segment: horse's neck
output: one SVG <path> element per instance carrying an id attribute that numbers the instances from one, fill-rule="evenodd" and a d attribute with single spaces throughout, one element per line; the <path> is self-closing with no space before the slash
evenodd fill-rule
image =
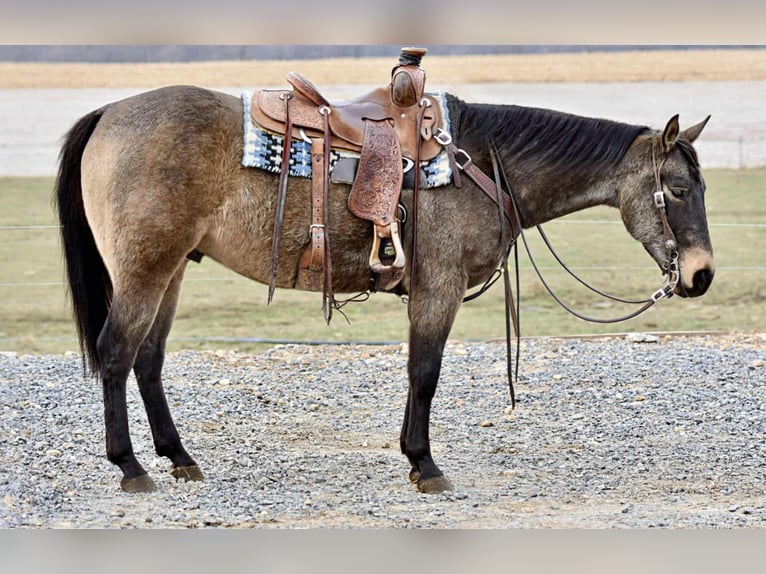
<path id="1" fill-rule="evenodd" d="M 592 207 L 602 205 L 617 207 L 619 203 L 617 188 L 612 173 L 593 174 L 589 177 L 572 177 L 563 179 L 559 177 L 538 177 L 532 176 L 520 181 L 512 191 L 520 211 L 525 227 L 531 227 L 573 213 Z"/>
<path id="2" fill-rule="evenodd" d="M 447 101 L 450 106 L 450 117 L 460 124 L 459 141 L 465 145 L 477 164 L 493 173 L 487 147 L 489 142 L 496 144 L 513 193 L 519 207 L 524 226 L 528 226 L 540 223 L 597 205 L 619 206 L 618 189 L 631 177 L 631 166 L 625 160 L 637 136 L 648 128 L 605 120 L 584 117 L 551 110 L 508 105 L 465 104 L 453 98 Z"/>

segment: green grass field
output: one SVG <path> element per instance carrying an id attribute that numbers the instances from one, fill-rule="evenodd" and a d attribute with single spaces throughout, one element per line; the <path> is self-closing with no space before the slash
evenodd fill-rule
<path id="1" fill-rule="evenodd" d="M 525 253 L 521 254 L 521 319 L 523 336 L 546 336 L 635 331 L 762 331 L 766 316 L 766 270 L 764 256 L 766 245 L 766 204 L 762 201 L 766 170 L 707 170 L 707 206 L 718 270 L 711 291 L 700 299 L 686 300 L 676 297 L 662 302 L 640 317 L 617 325 L 595 325 L 569 316 L 547 295 L 531 268 Z M 373 294 L 368 302 L 348 305 L 345 309 L 351 322 L 350 326 L 338 313 L 329 327 L 323 321 L 319 294 L 279 290 L 270 306 L 266 305 L 266 287 L 242 278 L 207 259 L 200 265 L 190 264 L 169 345 L 170 350 L 235 348 L 244 351 L 262 348 L 263 343 L 233 342 L 234 337 L 306 341 L 407 341 L 406 305 L 391 295 Z M 0 238 L 0 351 L 33 352 L 60 352 L 78 349 L 65 292 L 58 233 L 50 201 L 53 178 L 0 177 Z M 602 290 L 626 297 L 645 297 L 661 286 L 662 276 L 640 245 L 630 238 L 620 223 L 616 210 L 595 208 L 546 225 L 546 231 L 564 260 Z M 487 340 L 505 335 L 501 281 L 488 294 L 462 307 L 450 338 L 461 340 Z M 531 247 L 548 280 L 567 302 L 579 310 L 602 317 L 624 314 L 628 309 L 616 304 L 607 306 L 556 268 L 539 240 L 530 231 Z"/>

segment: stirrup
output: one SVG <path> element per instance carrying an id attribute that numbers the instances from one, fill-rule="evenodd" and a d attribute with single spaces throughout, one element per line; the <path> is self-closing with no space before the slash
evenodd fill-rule
<path id="1" fill-rule="evenodd" d="M 372 248 L 369 261 L 371 269 L 376 273 L 389 272 L 398 269 L 403 269 L 406 263 L 406 259 L 399 232 L 399 223 L 395 221 L 386 226 L 375 226 Z M 385 239 L 389 239 L 394 250 L 394 260 L 391 264 L 387 265 L 382 262 L 380 257 L 381 241 Z"/>

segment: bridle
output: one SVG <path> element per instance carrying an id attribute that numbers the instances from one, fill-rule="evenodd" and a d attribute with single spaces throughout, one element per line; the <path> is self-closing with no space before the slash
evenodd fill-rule
<path id="1" fill-rule="evenodd" d="M 656 189 L 654 193 L 654 203 L 658 210 L 663 227 L 666 252 L 666 265 L 665 270 L 668 277 L 668 284 L 674 289 L 679 280 L 678 257 L 678 248 L 675 235 L 669 223 L 667 215 L 667 207 L 665 201 L 665 196 L 661 179 L 661 169 L 664 164 L 666 157 L 661 158 L 659 165 L 656 159 L 655 148 L 654 142 L 652 142 L 652 160 Z"/>
<path id="2" fill-rule="evenodd" d="M 666 260 L 663 266 L 666 277 L 665 284 L 644 300 L 628 300 L 608 294 L 592 286 L 571 270 L 556 252 L 540 225 L 536 227 L 545 245 L 564 270 L 584 286 L 595 293 L 608 299 L 627 304 L 643 305 L 640 308 L 624 316 L 608 319 L 590 317 L 577 312 L 561 300 L 545 280 L 531 253 L 529 247 L 506 173 L 499 159 L 499 155 L 494 145 L 491 146 L 491 156 L 496 175 L 500 173 L 505 190 L 502 207 L 499 201 L 496 190 L 500 183 L 489 178 L 474 165 L 466 152 L 456 147 L 451 141 L 443 144 L 455 158 L 457 167 L 465 173 L 490 197 L 494 200 L 510 222 L 515 240 L 520 235 L 533 268 L 546 289 L 558 304 L 575 316 L 586 321 L 598 323 L 616 323 L 630 319 L 644 312 L 662 298 L 671 298 L 680 279 L 677 244 L 676 238 L 668 220 L 665 194 L 662 187 L 661 170 L 665 161 L 664 157 L 657 161 L 654 143 L 652 147 L 652 165 L 655 184 L 653 200 L 662 224 L 666 254 Z M 465 299 L 470 301 L 484 291 L 499 277 L 493 277 L 476 293 Z"/>
<path id="3" fill-rule="evenodd" d="M 511 322 L 517 339 L 515 378 L 518 379 L 520 327 L 518 317 L 519 274 L 518 255 L 515 249 L 520 235 L 531 263 L 542 284 L 557 303 L 568 312 L 585 321 L 597 323 L 617 323 L 636 317 L 649 309 L 661 299 L 671 297 L 680 279 L 677 244 L 675 235 L 669 223 L 661 177 L 661 171 L 666 157 L 657 160 L 654 141 L 652 145 L 652 165 L 655 182 L 653 200 L 662 224 L 666 253 L 664 268 L 666 276 L 665 284 L 647 299 L 632 301 L 613 296 L 596 289 L 574 273 L 562 260 L 555 251 L 540 225 L 536 226 L 545 244 L 563 269 L 588 289 L 606 298 L 623 303 L 641 305 L 637 310 L 620 317 L 605 319 L 590 317 L 576 311 L 562 301 L 544 279 L 531 253 L 512 190 L 494 142 L 490 146 L 490 156 L 492 161 L 494 179 L 490 178 L 474 165 L 469 154 L 455 145 L 448 133 L 438 128 L 433 135 L 447 151 L 452 164 L 472 179 L 484 193 L 497 204 L 500 218 L 502 244 L 508 247 L 504 248 L 501 272 L 493 274 L 477 292 L 466 297 L 464 301 L 472 300 L 486 292 L 502 274 L 505 284 L 506 336 L 509 387 L 512 403 L 515 407 L 514 376 L 511 357 Z M 517 294 L 514 302 L 509 276 L 508 256 L 514 249 Z M 504 219 L 509 222 L 513 236 L 508 242 Z"/>
<path id="4" fill-rule="evenodd" d="M 608 299 L 627 304 L 642 305 L 638 309 L 623 316 L 605 319 L 586 316 L 576 311 L 563 302 L 549 286 L 542 275 L 531 253 L 523 231 L 521 235 L 527 254 L 538 277 L 546 289 L 556 302 L 568 312 L 578 318 L 589 322 L 605 324 L 618 323 L 635 317 L 646 311 L 661 299 L 671 297 L 680 279 L 677 244 L 675 235 L 668 221 L 665 195 L 662 187 L 661 172 L 665 159 L 657 161 L 654 145 L 652 145 L 652 164 L 655 181 L 655 190 L 653 194 L 654 205 L 657 209 L 662 224 L 666 254 L 666 260 L 663 266 L 665 271 L 666 279 L 665 284 L 646 299 L 635 301 L 623 299 L 603 292 L 590 285 L 576 274 L 566 265 L 555 251 L 540 225 L 536 226 L 543 241 L 551 253 L 564 270 L 588 289 Z"/>

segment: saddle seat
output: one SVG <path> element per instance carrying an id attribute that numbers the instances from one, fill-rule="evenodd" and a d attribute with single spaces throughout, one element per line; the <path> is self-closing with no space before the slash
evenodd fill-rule
<path id="1" fill-rule="evenodd" d="M 332 136 L 331 147 L 361 153 L 364 142 L 365 120 L 386 121 L 395 128 L 403 157 L 415 159 L 417 139 L 421 138 L 420 159 L 424 161 L 434 158 L 442 149 L 441 145 L 430 137 L 433 130 L 443 125 L 441 110 L 435 98 L 423 95 L 428 104 L 422 120 L 420 134 L 416 129 L 420 105 L 419 100 L 409 106 L 401 107 L 394 103 L 391 85 L 377 88 L 366 94 L 349 100 L 327 100 L 312 83 L 297 72 L 289 72 L 285 78 L 296 89 L 290 90 L 261 89 L 253 93 L 251 104 L 251 115 L 255 123 L 272 132 L 284 135 L 286 122 L 285 97 L 290 97 L 290 118 L 293 127 L 292 136 L 296 138 L 307 138 L 323 137 L 323 118 L 319 110 L 324 106 L 330 110 L 329 123 Z"/>

